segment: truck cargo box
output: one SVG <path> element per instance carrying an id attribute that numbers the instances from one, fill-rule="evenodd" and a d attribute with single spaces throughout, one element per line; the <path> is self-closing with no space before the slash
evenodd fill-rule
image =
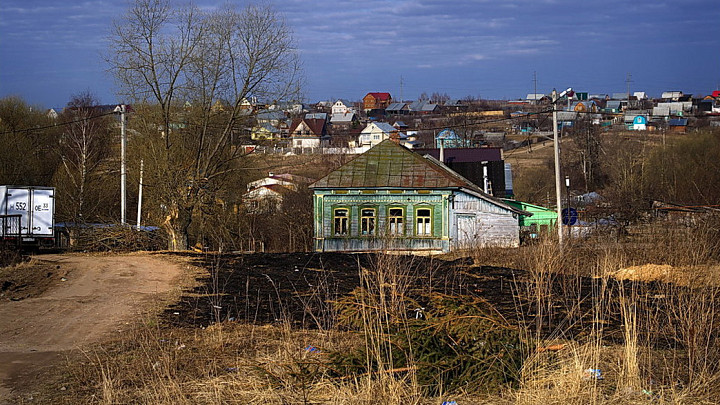
<path id="1" fill-rule="evenodd" d="M 54 239 L 54 216 L 55 212 L 54 195 L 54 188 L 50 187 L 22 186 L 0 186 L 0 215 L 6 218 L 0 231 L 0 237 L 5 239 L 12 238 L 19 238 L 23 244 L 33 244 L 48 243 Z M 15 221 L 19 216 L 19 224 Z"/>

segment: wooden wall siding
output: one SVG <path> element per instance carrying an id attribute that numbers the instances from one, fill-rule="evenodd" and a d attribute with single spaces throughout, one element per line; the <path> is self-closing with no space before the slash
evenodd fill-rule
<path id="1" fill-rule="evenodd" d="M 390 194 L 385 190 L 376 190 L 376 194 L 362 194 L 360 190 L 347 190 L 348 194 L 334 194 L 330 191 L 318 190 L 314 195 L 316 251 L 357 251 L 392 250 L 444 252 L 456 249 L 465 249 L 484 246 L 517 247 L 519 243 L 519 224 L 517 216 L 505 209 L 473 195 L 458 191 L 442 190 L 433 190 L 428 194 L 418 194 L 412 191 L 402 194 Z M 388 211 L 390 207 L 402 207 L 405 211 L 403 237 L 389 237 L 386 233 L 388 226 Z M 432 237 L 416 237 L 415 210 L 426 207 L 432 209 Z M 334 208 L 349 208 L 350 214 L 348 236 L 335 236 L 333 232 L 333 212 Z M 360 235 L 361 221 L 360 210 L 364 207 L 376 208 L 376 234 L 372 237 Z M 459 223 L 463 224 L 463 229 L 458 230 Z"/>
<path id="2" fill-rule="evenodd" d="M 323 240 L 319 240 L 315 250 L 322 251 L 334 251 L 359 252 L 385 250 L 394 251 L 407 251 L 430 252 L 438 253 L 447 251 L 448 247 L 447 241 L 435 238 L 427 238 L 423 239 L 413 238 L 328 238 Z"/>
<path id="3" fill-rule="evenodd" d="M 450 215 L 450 237 L 453 242 L 453 249 L 467 249 L 490 246 L 503 247 L 519 247 L 519 221 L 517 216 L 508 211 L 475 196 L 460 192 L 455 194 Z"/>
<path id="4" fill-rule="evenodd" d="M 376 194 L 359 194 L 360 190 L 351 190 L 346 194 L 335 194 L 319 192 L 315 193 L 315 236 L 318 241 L 316 249 L 326 251 L 359 251 L 388 249 L 403 250 L 449 251 L 448 211 L 448 201 L 449 191 L 434 191 L 429 194 L 388 194 L 384 191 Z M 391 207 L 404 207 L 404 237 L 387 237 L 388 223 L 388 212 Z M 416 237 L 415 220 L 415 211 L 419 208 L 430 208 L 432 212 L 432 237 Z M 333 230 L 333 212 L 335 208 L 350 208 L 349 236 L 335 236 Z M 377 209 L 376 224 L 376 234 L 372 237 L 361 235 L 361 221 L 360 210 L 364 207 Z"/>
<path id="5" fill-rule="evenodd" d="M 509 211 L 494 204 L 488 202 L 475 196 L 461 192 L 457 192 L 454 196 L 454 201 L 451 208 L 456 212 L 460 213 L 464 212 L 469 213 L 485 212 L 509 215 L 513 215 Z"/>
<path id="6" fill-rule="evenodd" d="M 478 235 L 477 242 L 479 246 L 484 247 L 492 246 L 495 247 L 519 247 L 519 227 L 518 220 L 510 216 L 487 213 L 477 217 Z"/>

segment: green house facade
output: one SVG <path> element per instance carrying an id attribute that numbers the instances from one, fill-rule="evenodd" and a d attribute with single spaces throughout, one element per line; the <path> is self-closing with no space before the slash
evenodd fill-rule
<path id="1" fill-rule="evenodd" d="M 338 251 L 353 252 L 387 250 L 409 252 L 442 253 L 479 246 L 519 246 L 519 214 L 530 215 L 484 193 L 476 186 L 431 157 L 424 157 L 390 140 L 386 140 L 311 185 L 314 195 L 314 225 L 315 247 L 316 251 Z"/>
<path id="2" fill-rule="evenodd" d="M 522 214 L 519 219 L 519 224 L 521 228 L 527 228 L 535 232 L 552 230 L 556 225 L 558 215 L 556 210 L 516 200 L 505 200 L 506 203 L 519 209 L 532 214 L 533 215 L 529 217 Z"/>

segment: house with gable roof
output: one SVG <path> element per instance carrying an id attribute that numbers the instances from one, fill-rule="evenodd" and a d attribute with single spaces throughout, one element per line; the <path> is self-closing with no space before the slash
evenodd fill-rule
<path id="1" fill-rule="evenodd" d="M 387 139 L 404 137 L 404 134 L 401 134 L 398 129 L 385 122 L 370 122 L 360 133 L 358 140 L 358 146 L 374 146 Z"/>
<path id="2" fill-rule="evenodd" d="M 369 92 L 363 99 L 363 109 L 366 111 L 381 109 L 383 110 L 389 106 L 392 100 L 390 93 L 384 92 Z"/>
<path id="3" fill-rule="evenodd" d="M 289 135 L 292 139 L 292 147 L 299 148 L 315 148 L 327 146 L 329 139 L 327 132 L 326 119 L 310 118 L 295 118 L 292 123 L 289 130 Z"/>
<path id="4" fill-rule="evenodd" d="M 316 251 L 394 251 L 427 254 L 444 253 L 481 246 L 515 247 L 519 245 L 519 215 L 532 215 L 484 193 L 480 188 L 430 156 L 422 156 L 390 140 L 386 140 L 310 185 L 314 195 L 314 235 Z"/>
<path id="5" fill-rule="evenodd" d="M 331 112 L 334 116 L 336 114 L 341 115 L 339 114 L 357 113 L 352 103 L 346 100 L 339 99 L 332 105 Z"/>

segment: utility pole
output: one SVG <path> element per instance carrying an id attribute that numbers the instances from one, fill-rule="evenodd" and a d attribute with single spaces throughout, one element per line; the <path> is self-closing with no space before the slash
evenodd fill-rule
<path id="1" fill-rule="evenodd" d="M 143 176 L 144 162 L 141 158 L 139 185 L 138 201 L 137 216 L 136 226 L 138 231 L 140 230 L 141 226 L 142 199 L 143 185 Z"/>
<path id="2" fill-rule="evenodd" d="M 126 121 L 125 117 L 126 109 L 126 105 L 122 104 L 115 108 L 114 112 L 119 113 L 121 122 L 121 224 L 126 224 L 126 146 L 127 142 L 126 131 Z"/>
<path id="3" fill-rule="evenodd" d="M 627 93 L 627 105 L 626 110 L 629 110 L 630 108 L 630 83 L 632 82 L 631 77 L 631 75 L 628 71 L 626 79 Z"/>
<path id="4" fill-rule="evenodd" d="M 555 180 L 556 195 L 557 227 L 559 243 L 561 250 L 564 245 L 564 241 L 562 229 L 562 212 L 561 189 L 560 167 L 559 152 L 559 137 L 557 125 L 558 124 L 557 115 L 557 106 L 558 96 L 557 91 L 553 88 L 552 95 L 553 117 L 554 152 Z"/>
<path id="5" fill-rule="evenodd" d="M 537 95 L 537 75 L 535 70 L 533 73 L 534 90 L 533 97 L 535 104 L 538 104 Z"/>
<path id="6" fill-rule="evenodd" d="M 400 98 L 399 102 L 403 103 L 403 78 L 401 74 L 400 79 Z"/>

